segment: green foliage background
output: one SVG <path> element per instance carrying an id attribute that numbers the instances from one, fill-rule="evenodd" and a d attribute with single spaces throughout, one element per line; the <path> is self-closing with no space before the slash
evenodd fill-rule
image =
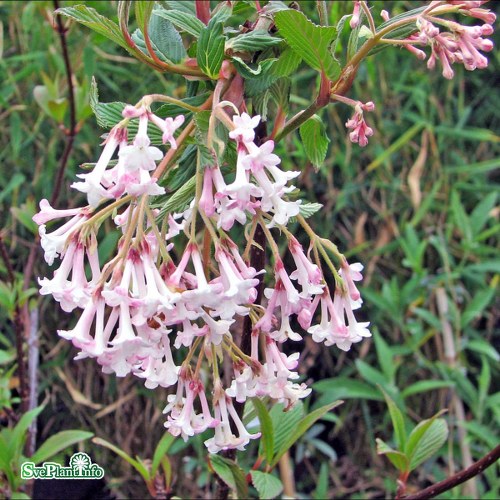
<path id="1" fill-rule="evenodd" d="M 498 51 L 491 52 L 489 69 L 468 73 L 459 68 L 455 79 L 447 81 L 402 49 L 388 49 L 364 62 L 350 97 L 377 103 L 376 111 L 368 116 L 376 133 L 365 150 L 349 142 L 344 125 L 348 110 L 333 104 L 320 113 L 330 139 L 327 159 L 316 173 L 296 132 L 280 145 L 284 165 L 303 171 L 299 183 L 308 200 L 323 203 L 325 208 L 311 219 L 317 232 L 334 240 L 351 261 L 365 264 L 363 290 L 365 319 L 371 321 L 374 338 L 347 353 L 319 347 L 308 338 L 304 344 L 300 371 L 316 391 L 307 403 L 313 409 L 339 398 L 347 402 L 311 428 L 289 454 L 299 492 L 319 498 L 385 497 L 395 494 L 396 476 L 385 458 L 376 454 L 376 436 L 394 444 L 388 411 L 380 388 L 384 388 L 403 412 L 406 426 L 446 408 L 450 434 L 447 444 L 415 473 L 409 484 L 425 486 L 464 466 L 464 452 L 476 460 L 497 444 L 500 412 L 498 333 L 499 229 L 499 95 L 495 79 L 499 62 Z M 3 29 L 0 100 L 0 227 L 19 282 L 37 230 L 31 219 L 39 199 L 50 196 L 69 121 L 65 72 L 58 38 L 51 26 L 52 2 L 0 2 L 0 17 Z M 49 301 L 32 296 L 30 308 L 38 310 L 41 354 L 39 400 L 48 401 L 39 423 L 39 438 L 46 438 L 58 430 L 80 427 L 120 446 L 130 454 L 149 458 L 163 433 L 161 409 L 167 395 L 162 391 L 148 391 L 136 380 L 102 376 L 93 362 L 72 362 L 73 349 L 55 334 L 56 328 L 66 328 L 72 320 Z M 91 76 L 97 78 L 101 101 L 137 102 L 147 92 L 184 97 L 185 80 L 154 72 L 103 37 L 73 23 L 67 35 L 77 91 L 79 129 L 59 206 L 79 206 L 82 200 L 67 188 L 82 162 L 95 161 L 102 132 L 88 107 Z M 210 475 L 201 439 L 188 447 L 177 441 L 170 450 L 175 492 L 182 497 L 202 495 Z M 15 360 L 12 308 L 14 292 L 6 286 L 6 268 L 0 260 L 0 399 L 4 404 L 18 388 L 11 369 Z M 145 495 L 144 486 L 127 465 L 103 448 L 88 443 L 85 450 L 104 468 L 113 491 L 128 498 Z M 291 114 L 310 102 L 316 89 L 315 72 L 301 65 L 292 82 Z M 497 464 L 475 481 L 476 492 L 482 499 L 500 496 Z M 108 17 L 116 16 L 116 2 L 84 2 Z M 331 10 L 332 21 L 349 12 L 349 4 L 337 1 Z M 449 358 L 443 331 L 449 326 L 457 355 Z M 107 253 L 117 238 L 110 232 L 100 251 Z M 35 275 L 45 275 L 46 267 L 39 253 Z M 453 499 L 468 492 L 459 488 L 442 496 Z M 408 2 L 390 3 L 394 11 L 406 9 Z M 372 2 L 378 12 L 384 2 Z"/>

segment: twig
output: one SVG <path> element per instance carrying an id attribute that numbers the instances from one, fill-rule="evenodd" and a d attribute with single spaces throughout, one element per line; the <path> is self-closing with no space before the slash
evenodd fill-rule
<path id="1" fill-rule="evenodd" d="M 59 36 L 66 73 L 68 89 L 68 95 L 70 114 L 70 122 L 68 130 L 66 132 L 67 139 L 66 146 L 60 161 L 53 192 L 52 191 L 51 204 L 53 205 L 56 203 L 60 193 L 68 160 L 73 147 L 74 139 L 77 132 L 76 109 L 73 82 L 73 76 L 71 64 L 68 51 L 66 36 L 66 30 L 62 22 L 61 16 L 56 15 L 57 32 Z M 59 4 L 58 0 L 53 1 L 55 10 L 59 9 Z"/>
<path id="2" fill-rule="evenodd" d="M 500 445 L 469 467 L 442 481 L 420 491 L 412 495 L 404 496 L 404 500 L 423 500 L 435 497 L 435 496 L 449 490 L 462 483 L 476 476 L 481 473 L 487 468 L 496 462 L 500 457 Z"/>

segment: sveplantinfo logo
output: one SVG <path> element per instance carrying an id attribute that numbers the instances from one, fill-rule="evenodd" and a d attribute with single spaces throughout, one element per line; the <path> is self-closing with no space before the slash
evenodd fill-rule
<path id="1" fill-rule="evenodd" d="M 53 462 L 44 462 L 41 466 L 37 466 L 32 462 L 23 462 L 21 469 L 21 475 L 22 479 L 101 479 L 104 475 L 104 469 L 98 465 L 93 463 L 90 458 L 86 453 L 81 452 L 73 454 L 69 461 L 69 466 L 65 467 Z"/>

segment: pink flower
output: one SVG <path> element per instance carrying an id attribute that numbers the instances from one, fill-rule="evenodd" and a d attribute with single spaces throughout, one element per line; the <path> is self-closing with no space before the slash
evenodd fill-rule
<path id="1" fill-rule="evenodd" d="M 360 1 L 358 0 L 354 0 L 354 5 L 352 17 L 350 21 L 350 25 L 351 29 L 352 29 L 356 28 L 359 24 L 360 18 Z"/>
<path id="2" fill-rule="evenodd" d="M 47 199 L 42 199 L 39 204 L 40 208 L 40 212 L 33 216 L 32 220 L 39 225 L 44 224 L 49 221 L 55 219 L 70 216 L 74 216 L 82 213 L 86 209 L 80 208 L 61 210 L 53 209 Z"/>
<path id="3" fill-rule="evenodd" d="M 322 284 L 323 276 L 318 266 L 312 263 L 306 256 L 299 242 L 292 236 L 289 242 L 289 248 L 297 268 L 290 276 L 291 279 L 297 279 L 302 288 L 302 291 L 300 295 L 303 298 L 310 298 L 312 295 L 321 294 L 323 291 L 324 284 Z"/>
<path id="4" fill-rule="evenodd" d="M 237 128 L 229 132 L 229 137 L 234 140 L 246 143 L 254 141 L 255 135 L 254 130 L 260 122 L 260 115 L 258 115 L 251 117 L 246 113 L 242 113 L 241 116 L 233 115 L 233 121 Z"/>
<path id="5" fill-rule="evenodd" d="M 216 382 L 214 404 L 213 402 L 215 417 L 221 423 L 215 427 L 215 433 L 214 437 L 205 441 L 205 445 L 210 453 L 217 453 L 222 450 L 233 449 L 244 450 L 251 439 L 256 439 L 260 437 L 261 433 L 252 434 L 247 431 L 233 406 L 232 401 L 225 393 L 219 383 Z M 231 419 L 238 434 L 233 434 L 231 427 Z"/>
<path id="6" fill-rule="evenodd" d="M 148 171 L 154 170 L 157 167 L 155 162 L 163 158 L 163 154 L 160 149 L 150 146 L 150 140 L 147 134 L 147 128 L 148 118 L 146 114 L 142 114 L 139 119 L 139 126 L 137 134 L 132 145 L 121 148 L 119 152 L 119 158 L 124 162 L 124 166 L 130 170 L 142 169 Z"/>
<path id="7" fill-rule="evenodd" d="M 373 111 L 375 107 L 372 102 L 368 102 L 365 104 L 358 102 L 355 107 L 355 113 L 346 123 L 346 127 L 352 130 L 349 135 L 351 142 L 358 143 L 361 147 L 365 147 L 368 143 L 368 137 L 373 136 L 373 129 L 367 125 L 364 118 L 363 111 Z"/>
<path id="8" fill-rule="evenodd" d="M 163 143 L 169 142 L 172 149 L 177 149 L 177 145 L 173 133 L 184 123 L 185 119 L 183 115 L 179 115 L 174 119 L 169 117 L 164 120 L 160 118 L 152 113 L 149 113 L 149 120 L 153 123 L 163 132 L 162 139 Z"/>
<path id="9" fill-rule="evenodd" d="M 106 168 L 119 144 L 126 138 L 126 129 L 112 129 L 105 142 L 105 146 L 92 172 L 78 175 L 79 178 L 83 179 L 83 182 L 76 182 L 70 186 L 77 190 L 87 194 L 88 203 L 93 207 L 97 207 L 102 200 L 111 197 L 101 185 Z"/>

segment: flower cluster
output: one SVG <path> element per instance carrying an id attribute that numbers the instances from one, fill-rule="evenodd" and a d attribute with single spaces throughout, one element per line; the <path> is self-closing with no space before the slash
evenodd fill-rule
<path id="1" fill-rule="evenodd" d="M 143 379 L 147 388 L 178 386 L 175 393 L 168 396 L 166 428 L 173 434 L 186 438 L 213 428 L 215 434 L 204 442 L 211 453 L 230 448 L 242 449 L 260 434 L 247 432 L 234 405 L 253 397 L 269 397 L 289 407 L 311 392 L 297 374 L 299 353 L 285 355 L 281 346 L 286 341 L 302 341 L 301 327 L 314 340 L 346 350 L 370 334 L 367 323 L 357 323 L 353 311 L 362 304 L 355 282 L 361 280 L 361 264 L 349 265 L 341 255 L 329 249 L 339 259 L 340 269 L 335 268 L 323 240 L 311 235 L 312 259 L 286 227 L 291 216 L 300 217 L 300 202 L 286 199 L 293 187 L 287 184 L 299 173 L 281 170 L 272 140 L 256 146 L 254 130 L 261 117 L 234 116 L 229 136 L 236 143 L 237 155 L 234 181 L 227 182 L 217 162 L 197 172 L 198 188 L 190 206 L 181 214 L 167 213 L 161 229 L 157 224 L 160 211 L 150 209 L 150 197 L 164 192 L 151 174 L 164 154 L 150 143 L 148 122 L 163 131 L 163 142 L 177 148 L 174 132 L 183 122 L 183 117 L 161 120 L 145 106 L 124 108 L 124 121 L 111 130 L 95 168 L 72 187 L 87 194 L 88 207 L 56 211 L 43 199 L 36 220 L 47 263 L 62 260 L 52 279 L 40 278 L 40 294 L 51 294 L 65 312 L 82 311 L 74 328 L 57 332 L 79 349 L 76 359 L 94 358 L 104 371 L 121 377 L 131 374 Z M 264 293 L 264 305 L 256 304 L 259 284 L 266 270 L 252 268 L 236 242 L 226 233 L 235 223 L 246 224 L 248 219 L 262 228 L 273 250 L 274 272 Z M 114 213 L 113 222 L 122 233 L 115 256 L 101 267 L 98 255 L 97 233 L 99 225 Z M 247 315 L 252 324 L 250 352 L 244 353 L 232 338 Z M 270 230 L 276 226 L 287 237 L 291 271 L 286 269 Z M 328 288 L 318 253 L 319 247 L 336 282 L 333 292 Z M 129 121 L 138 120 L 138 132 L 130 145 L 126 139 Z M 68 217 L 69 221 L 48 233 L 47 222 Z M 230 374 L 221 362 L 225 355 L 233 361 Z M 197 231 L 197 216 L 204 220 L 203 238 Z M 212 391 L 207 381 L 210 368 L 213 379 Z M 182 239 L 182 254 L 174 251 Z M 111 161 L 117 150 L 118 162 Z"/>
<path id="2" fill-rule="evenodd" d="M 419 32 L 409 37 L 404 46 L 418 58 L 423 60 L 428 56 L 417 46 L 430 46 L 431 54 L 427 61 L 427 68 L 434 69 L 438 60 L 442 67 L 442 75 L 449 80 L 455 75 L 451 65 L 455 63 L 463 64 L 465 68 L 470 71 L 487 67 L 488 59 L 479 52 L 490 52 L 493 48 L 493 41 L 482 37 L 491 35 L 493 31 L 492 23 L 496 20 L 495 14 L 481 7 L 484 1 L 453 1 L 449 4 L 459 6 L 458 12 L 463 15 L 482 20 L 484 24 L 480 26 L 466 26 L 454 21 L 443 19 L 434 15 L 432 4 L 437 4 L 441 2 L 434 2 L 418 17 L 416 24 Z M 439 26 L 447 30 L 443 32 Z"/>

